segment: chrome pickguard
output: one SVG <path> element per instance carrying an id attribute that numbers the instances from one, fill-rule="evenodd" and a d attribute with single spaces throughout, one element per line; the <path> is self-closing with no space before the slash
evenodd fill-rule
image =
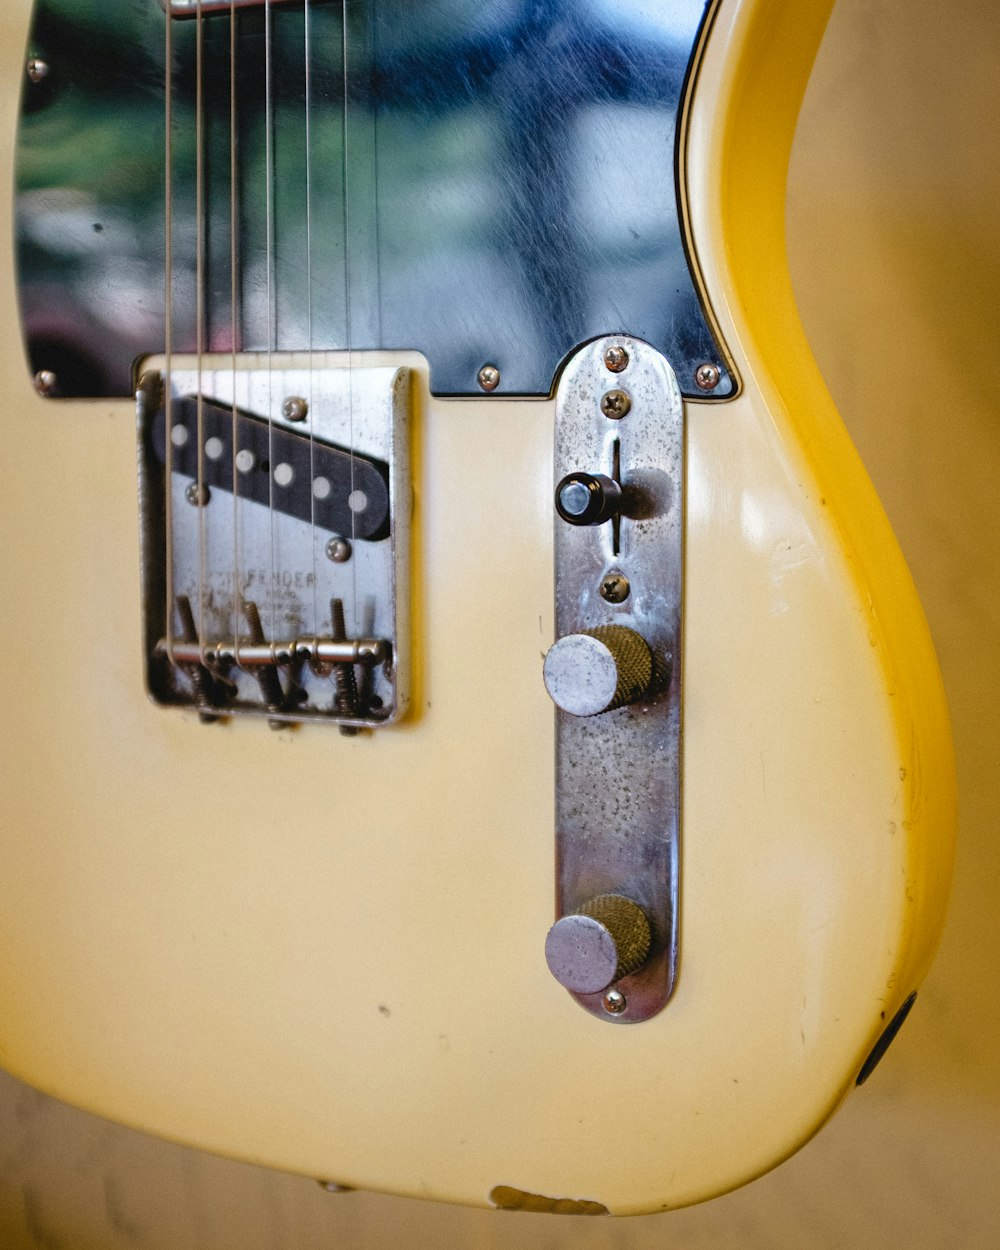
<path id="1" fill-rule="evenodd" d="M 161 0 L 127 0 L 93 5 L 85 22 L 72 0 L 38 0 L 30 51 L 47 72 L 25 83 L 17 162 L 17 228 L 21 310 L 32 368 L 56 376 L 53 391 L 67 396 L 131 394 L 133 360 L 164 349 L 164 25 L 171 26 L 173 348 L 193 352 L 196 338 L 196 239 L 204 241 L 204 338 L 215 350 L 416 349 L 427 357 L 433 394 L 479 395 L 483 366 L 496 395 L 550 395 L 562 363 L 583 342 L 615 331 L 646 340 L 673 362 L 683 394 L 727 398 L 737 386 L 702 303 L 682 230 L 676 167 L 685 84 L 705 20 L 705 1 L 549 0 L 545 3 L 382 0 L 348 6 L 346 53 L 342 3 L 312 0 L 307 38 L 303 4 L 238 4 L 231 33 L 229 5 L 204 4 L 203 20 L 166 21 Z M 197 100 L 201 91 L 203 206 L 197 230 Z M 234 173 L 239 236 L 234 302 L 230 226 Z"/>

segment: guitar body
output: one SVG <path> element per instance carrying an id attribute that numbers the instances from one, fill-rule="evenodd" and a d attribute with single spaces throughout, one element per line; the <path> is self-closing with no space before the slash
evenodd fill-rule
<path id="1" fill-rule="evenodd" d="M 1 748 L 0 1063 L 29 1084 L 111 1118 L 201 1148 L 352 1186 L 468 1203 L 638 1213 L 692 1204 L 760 1175 L 809 1139 L 854 1084 L 871 1050 L 925 975 L 943 920 L 951 865 L 955 795 L 946 712 L 931 643 L 903 559 L 801 335 L 784 257 L 784 176 L 798 108 L 829 4 L 723 0 L 714 11 L 683 120 L 683 218 L 704 298 L 740 386 L 728 400 L 684 399 L 687 445 L 678 979 L 663 1010 L 627 1028 L 592 1017 L 551 978 L 542 949 L 553 915 L 554 712 L 541 680 L 541 655 L 553 640 L 552 400 L 433 397 L 422 355 L 384 352 L 370 358 L 413 367 L 410 708 L 397 724 L 348 738 L 323 725 L 270 732 L 254 717 L 205 726 L 195 712 L 158 707 L 145 692 L 133 405 L 121 399 L 46 400 L 33 393 L 16 334 L 6 335 L 2 516 L 8 591 L 0 623 L 0 660 L 8 725 Z M 3 13 L 3 133 L 12 137 L 31 5 L 15 0 Z M 3 258 L 6 324 L 16 324 L 14 268 Z"/>

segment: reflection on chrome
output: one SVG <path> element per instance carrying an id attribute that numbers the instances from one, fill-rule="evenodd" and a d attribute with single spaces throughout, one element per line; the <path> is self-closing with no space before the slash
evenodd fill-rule
<path id="1" fill-rule="evenodd" d="M 176 350 L 192 349 L 198 306 L 193 294 L 197 239 L 204 239 L 206 335 L 217 349 L 389 348 L 419 350 L 430 362 L 432 386 L 437 392 L 478 394 L 477 373 L 486 360 L 500 366 L 500 393 L 548 394 L 561 363 L 579 343 L 614 330 L 651 341 L 672 361 L 684 390 L 694 394 L 693 371 L 703 360 L 722 360 L 700 305 L 681 239 L 674 173 L 675 123 L 686 73 L 704 15 L 704 0 L 678 0 L 670 5 L 604 0 L 511 0 L 486 6 L 466 0 L 423 6 L 416 21 L 412 0 L 385 0 L 348 7 L 346 51 L 342 3 L 317 3 L 299 4 L 276 4 L 265 27 L 261 4 L 240 3 L 232 17 L 202 0 L 202 37 L 193 21 L 172 22 L 172 310 Z M 69 21 L 76 0 L 40 0 L 51 29 L 113 57 L 122 72 L 111 80 L 86 72 L 86 47 L 64 50 L 71 86 L 22 119 L 19 159 L 21 276 L 26 309 L 34 286 L 58 287 L 85 337 L 85 299 L 108 255 L 107 224 L 113 217 L 115 253 L 138 265 L 163 265 L 163 19 L 154 6 L 117 15 L 99 5 L 84 24 Z M 107 390 L 128 390 L 133 357 L 163 346 L 143 328 L 103 346 Z M 204 104 L 203 221 L 197 222 L 195 120 L 199 66 Z M 66 222 L 57 198 L 87 202 L 89 222 Z M 45 142 L 55 125 L 81 140 L 72 145 Z M 234 90 L 239 133 L 230 134 L 230 89 Z M 198 10 L 192 0 L 173 0 L 177 15 Z M 725 373 L 715 395 L 731 394 L 733 382 Z M 231 198 L 231 162 L 236 161 L 236 213 Z M 129 309 L 112 320 L 127 325 Z"/>

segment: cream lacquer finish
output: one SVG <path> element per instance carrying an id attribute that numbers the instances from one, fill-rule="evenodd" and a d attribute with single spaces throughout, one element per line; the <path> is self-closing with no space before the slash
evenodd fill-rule
<path id="1" fill-rule="evenodd" d="M 541 684 L 541 653 L 552 639 L 551 406 L 544 404 L 419 402 L 415 429 L 415 714 L 402 727 L 352 741 L 321 729 L 269 735 L 253 723 L 213 727 L 154 708 L 142 694 L 133 423 L 128 403 L 47 404 L 30 394 L 15 333 L 4 336 L 3 548 L 8 584 L 0 642 L 8 723 L 2 746 L 0 1063 L 38 1087 L 115 1119 L 226 1154 L 361 1186 L 485 1205 L 497 1184 L 637 1213 L 696 1201 L 765 1171 L 807 1138 L 839 1102 L 880 1030 L 924 973 L 940 927 L 950 864 L 954 795 L 945 713 L 932 653 L 905 568 L 801 338 L 785 275 L 781 207 L 785 163 L 798 104 L 828 4 L 723 3 L 703 62 L 688 140 L 689 214 L 708 291 L 745 386 L 733 403 L 688 406 L 689 430 L 681 962 L 675 998 L 652 1022 L 617 1028 L 584 1014 L 548 976 L 541 949 L 552 914 L 552 711 Z M 8 158 L 27 1 L 4 9 L 4 154 Z M 7 324 L 14 320 L 10 255 L 2 258 Z"/>

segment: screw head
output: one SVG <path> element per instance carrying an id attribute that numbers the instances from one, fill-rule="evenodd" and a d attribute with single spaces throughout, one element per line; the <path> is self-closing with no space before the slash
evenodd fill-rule
<path id="1" fill-rule="evenodd" d="M 187 486 L 185 492 L 185 498 L 187 502 L 193 506 L 204 506 L 210 501 L 210 491 L 208 485 L 195 481 L 191 481 Z"/>
<path id="2" fill-rule="evenodd" d="M 614 389 L 605 393 L 601 398 L 600 405 L 602 413 L 610 419 L 619 420 L 625 417 L 631 409 L 631 399 L 626 391 L 619 389 Z"/>
<path id="3" fill-rule="evenodd" d="M 281 409 L 282 416 L 287 420 L 293 422 L 300 422 L 305 420 L 309 411 L 308 402 L 304 398 L 297 396 L 290 396 L 284 400 Z"/>
<path id="4" fill-rule="evenodd" d="M 615 604 L 620 604 L 628 598 L 630 593 L 630 582 L 622 573 L 612 573 L 604 578 L 600 587 L 600 594 L 605 601 Z"/>
<path id="5" fill-rule="evenodd" d="M 721 378 L 721 371 L 715 364 L 705 363 L 697 367 L 695 374 L 696 385 L 702 390 L 709 391 L 717 387 Z"/>
<path id="6" fill-rule="evenodd" d="M 627 1002 L 623 994 L 617 990 L 610 990 L 604 995 L 603 1002 L 603 1006 L 606 1012 L 613 1015 L 621 1014 L 626 1008 Z"/>
<path id="7" fill-rule="evenodd" d="M 43 369 L 37 372 L 34 376 L 33 380 L 34 386 L 38 394 L 44 397 L 51 397 L 56 393 L 58 385 L 57 375 L 53 371 Z"/>
<path id="8" fill-rule="evenodd" d="M 325 548 L 327 557 L 334 563 L 344 563 L 351 559 L 352 551 L 351 543 L 346 538 L 339 536 L 334 536 L 327 543 Z"/>
<path id="9" fill-rule="evenodd" d="M 478 374 L 478 384 L 483 391 L 488 393 L 496 390 L 500 382 L 500 371 L 494 364 L 485 364 L 480 370 Z"/>
<path id="10" fill-rule="evenodd" d="M 47 78 L 50 71 L 50 68 L 47 62 L 41 58 L 33 56 L 28 59 L 26 66 L 26 71 L 29 81 L 34 84 L 39 84 Z"/>
<path id="11" fill-rule="evenodd" d="M 163 375 L 158 371 L 150 370 L 143 373 L 139 378 L 135 394 L 136 401 L 141 403 L 146 411 L 156 410 L 162 401 Z"/>
<path id="12" fill-rule="evenodd" d="M 629 357 L 628 353 L 624 347 L 617 345 L 612 345 L 607 348 L 604 355 L 604 362 L 606 367 L 610 372 L 617 373 L 623 372 L 629 363 Z"/>

